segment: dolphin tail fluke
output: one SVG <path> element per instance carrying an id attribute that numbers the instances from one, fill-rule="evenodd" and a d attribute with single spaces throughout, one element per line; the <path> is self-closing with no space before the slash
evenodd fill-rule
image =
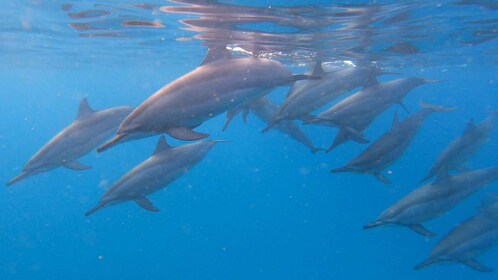
<path id="1" fill-rule="evenodd" d="M 381 226 L 386 224 L 386 222 L 377 220 L 378 221 L 375 221 L 371 223 L 364 225 L 363 228 L 364 230 L 376 227 Z"/>
<path id="2" fill-rule="evenodd" d="M 447 107 L 443 106 L 435 105 L 425 102 L 422 100 L 420 100 L 419 103 L 420 107 L 424 108 L 422 109 L 427 109 L 431 110 L 435 112 L 450 112 L 456 110 L 456 108 L 454 107 Z"/>
<path id="3" fill-rule="evenodd" d="M 21 173 L 10 180 L 6 183 L 6 186 L 9 186 L 13 184 L 22 180 L 31 175 L 29 172 L 23 171 Z"/>
<path id="4" fill-rule="evenodd" d="M 102 202 L 99 202 L 97 205 L 85 213 L 85 217 L 86 215 L 87 217 L 99 210 L 105 207 L 106 205 L 107 207 L 107 204 Z"/>
<path id="5" fill-rule="evenodd" d="M 415 270 L 418 270 L 435 263 L 439 262 L 439 260 L 431 258 L 429 258 L 425 260 L 419 264 L 414 267 Z"/>
<path id="6" fill-rule="evenodd" d="M 118 144 L 127 134 L 119 134 L 113 137 L 113 138 L 96 149 L 97 152 L 99 153 L 104 151 Z"/>

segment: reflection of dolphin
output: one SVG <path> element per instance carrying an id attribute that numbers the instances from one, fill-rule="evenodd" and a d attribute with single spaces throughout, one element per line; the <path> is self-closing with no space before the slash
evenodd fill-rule
<path id="1" fill-rule="evenodd" d="M 85 97 L 80 103 L 78 113 L 76 118 L 70 125 L 60 132 L 46 144 L 33 156 L 28 161 L 19 175 L 7 182 L 7 187 L 12 184 L 32 175 L 43 172 L 62 166 L 76 170 L 82 170 L 91 168 L 76 161 L 89 152 L 104 141 L 115 132 L 118 126 L 121 122 L 133 109 L 132 107 L 117 107 L 99 111 L 93 111 L 88 104 Z"/>
<path id="2" fill-rule="evenodd" d="M 202 141 L 175 147 L 169 146 L 162 135 L 153 153 L 149 158 L 132 169 L 122 177 L 107 190 L 101 198 L 99 203 L 85 214 L 87 216 L 101 209 L 110 205 L 132 200 L 136 202 L 141 207 L 147 210 L 155 212 L 160 211 L 145 197 L 160 190 L 184 174 L 191 168 L 205 157 L 207 153 L 217 141 Z"/>
<path id="3" fill-rule="evenodd" d="M 364 137 L 362 133 L 356 129 L 357 125 L 368 123 L 372 121 L 381 113 L 393 104 L 398 103 L 402 105 L 402 99 L 408 94 L 410 90 L 425 83 L 434 82 L 421 78 L 412 77 L 393 80 L 387 82 L 374 84 L 344 99 L 318 115 L 316 118 L 303 123 L 313 123 L 338 127 L 349 131 L 353 140 L 362 143 L 368 142 Z"/>
<path id="4" fill-rule="evenodd" d="M 498 179 L 498 167 L 494 167 L 471 171 L 464 172 L 450 177 L 447 173 L 441 173 L 435 182 L 416 189 L 411 192 L 381 213 L 379 217 L 374 222 L 364 226 L 365 229 L 388 224 L 395 224 L 409 227 L 416 232 L 425 236 L 434 236 L 435 234 L 424 228 L 422 224 L 427 221 L 445 213 L 466 198 L 488 184 Z"/>
<path id="5" fill-rule="evenodd" d="M 242 111 L 244 120 L 246 119 L 247 114 L 249 110 L 253 111 L 256 116 L 264 122 L 268 123 L 271 121 L 277 107 L 271 100 L 266 97 L 262 97 L 241 109 L 237 109 L 234 111 L 229 111 L 227 114 L 227 119 L 223 130 L 227 127 L 232 118 L 240 111 Z M 283 120 L 276 124 L 275 127 L 276 129 L 289 136 L 308 147 L 312 151 L 310 152 L 314 153 L 322 149 L 317 148 L 312 142 L 301 130 L 296 124 L 289 120 Z"/>
<path id="6" fill-rule="evenodd" d="M 441 171 L 445 172 L 445 171 L 454 169 L 465 170 L 462 166 L 478 149 L 487 139 L 495 125 L 495 123 L 498 112 L 494 112 L 479 124 L 475 125 L 472 119 L 469 121 L 463 135 L 462 135 L 451 142 L 439 155 L 431 167 L 428 173 L 421 181 L 422 182 L 434 176 Z"/>
<path id="7" fill-rule="evenodd" d="M 381 171 L 395 162 L 404 152 L 409 145 L 424 121 L 428 116 L 434 112 L 445 112 L 455 110 L 452 108 L 448 108 L 422 103 L 422 109 L 400 122 L 398 120 L 396 113 L 391 129 L 383 135 L 364 151 L 347 163 L 344 167 L 331 170 L 331 172 L 347 172 L 368 173 L 373 174 L 379 180 L 384 183 L 389 183 L 389 180 L 380 173 Z"/>
<path id="8" fill-rule="evenodd" d="M 420 269 L 432 264 L 440 262 L 455 262 L 463 264 L 475 270 L 482 272 L 490 272 L 494 270 L 478 262 L 475 258 L 494 244 L 498 238 L 498 194 L 487 194 L 485 197 L 477 214 L 458 225 L 439 241 L 431 251 L 428 258 L 424 261 L 416 266 L 415 269 Z"/>
<path id="9" fill-rule="evenodd" d="M 312 118 L 309 114 L 315 110 L 325 105 L 346 92 L 355 88 L 367 85 L 369 81 L 375 81 L 376 76 L 382 74 L 378 69 L 370 67 L 356 66 L 347 67 L 336 71 L 329 72 L 325 72 L 320 61 L 317 61 L 311 73 L 312 76 L 320 77 L 322 79 L 297 82 L 288 94 L 287 98 L 284 101 L 277 109 L 271 121 L 265 131 L 269 129 L 282 120 L 307 120 Z"/>
<path id="10" fill-rule="evenodd" d="M 270 59 L 248 58 L 228 58 L 228 52 L 225 47 L 210 49 L 202 65 L 160 89 L 141 104 L 122 122 L 115 137 L 110 141 L 102 146 L 97 150 L 102 151 L 125 140 L 129 137 L 141 137 L 153 134 L 166 133 L 177 139 L 184 140 L 197 140 L 207 137 L 207 134 L 195 132 L 192 129 L 200 125 L 205 121 L 227 111 L 261 97 L 273 88 L 294 82 L 294 81 L 309 78 L 309 76 L 301 75 L 293 75 L 279 62 Z"/>

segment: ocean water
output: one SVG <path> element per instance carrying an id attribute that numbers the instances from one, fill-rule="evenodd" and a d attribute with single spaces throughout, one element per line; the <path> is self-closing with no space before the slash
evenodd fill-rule
<path id="1" fill-rule="evenodd" d="M 33 176 L 0 191 L 0 279 L 496 279 L 498 272 L 480 273 L 459 264 L 439 264 L 415 271 L 413 267 L 426 258 L 432 247 L 457 224 L 475 214 L 484 194 L 497 191 L 498 183 L 494 182 L 444 215 L 425 224 L 439 236 L 429 238 L 420 236 L 406 228 L 393 226 L 362 230 L 362 226 L 374 220 L 383 210 L 416 187 L 437 155 L 451 140 L 460 135 L 471 118 L 479 122 L 498 107 L 498 7 L 495 1 L 280 1 L 152 1 L 145 3 L 130 1 L 86 1 L 2 0 L 0 23 L 0 125 L 0 178 L 4 183 L 18 174 L 27 160 L 42 146 L 75 118 L 80 100 L 86 96 L 92 109 L 102 109 L 120 105 L 137 106 L 158 89 L 198 66 L 210 45 L 226 44 L 234 56 L 254 55 L 279 60 L 294 73 L 303 74 L 311 62 L 323 61 L 326 69 L 367 62 L 393 74 L 381 76 L 380 81 L 413 76 L 442 81 L 417 87 L 403 101 L 412 114 L 419 108 L 419 100 L 458 108 L 453 112 L 432 114 L 423 125 L 403 156 L 385 171 L 392 183 L 386 186 L 372 176 L 348 173 L 331 174 L 329 170 L 343 165 L 368 146 L 351 141 L 328 153 L 320 152 L 313 154 L 303 145 L 275 130 L 260 133 L 267 125 L 250 113 L 245 124 L 239 116 L 222 132 L 225 115 L 218 115 L 196 129 L 210 134 L 210 139 L 231 141 L 216 145 L 203 160 L 182 177 L 149 198 L 161 211 L 157 213 L 145 211 L 132 202 L 117 204 L 85 218 L 84 213 L 94 206 L 107 188 L 127 171 L 150 156 L 157 141 L 157 136 L 124 143 L 100 154 L 93 151 L 79 161 L 93 168 L 81 171 L 60 168 Z M 495 128 L 488 140 L 466 165 L 470 169 L 498 166 L 498 133 Z M 396 110 L 404 120 L 408 115 L 399 105 L 393 105 L 369 126 L 365 134 L 372 142 L 389 129 Z M 337 130 L 331 126 L 299 125 L 318 147 L 328 147 Z M 477 259 L 485 264 L 498 269 L 498 248 L 494 247 Z M 282 86 L 267 95 L 278 104 L 285 98 L 289 87 Z M 167 136 L 168 143 L 180 145 L 185 143 Z M 359 89 L 344 94 L 339 100 Z"/>

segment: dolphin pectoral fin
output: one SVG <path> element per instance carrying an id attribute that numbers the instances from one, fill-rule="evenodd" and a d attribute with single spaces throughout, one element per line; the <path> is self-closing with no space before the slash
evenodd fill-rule
<path id="1" fill-rule="evenodd" d="M 375 221 L 369 224 L 364 225 L 363 228 L 364 230 L 376 227 L 381 226 L 385 224 L 386 224 L 386 222 L 377 220 L 378 221 Z"/>
<path id="2" fill-rule="evenodd" d="M 414 267 L 415 270 L 418 270 L 425 267 L 438 262 L 440 261 L 436 259 L 428 258 L 430 259 L 427 259 L 422 262 Z"/>
<path id="3" fill-rule="evenodd" d="M 185 141 L 199 140 L 205 138 L 209 136 L 209 134 L 202 133 L 196 132 L 189 128 L 183 127 L 177 127 L 175 128 L 171 128 L 166 130 L 166 133 L 170 135 L 172 137 L 179 140 L 187 140 Z"/>
<path id="4" fill-rule="evenodd" d="M 310 114 L 305 114 L 301 116 L 298 119 L 304 122 L 306 122 L 316 119 L 316 117 Z"/>
<path id="5" fill-rule="evenodd" d="M 73 162 L 67 162 L 63 164 L 64 167 L 75 170 L 87 170 L 91 168 L 91 166 L 88 166 L 83 164 L 76 161 L 71 161 Z"/>
<path id="6" fill-rule="evenodd" d="M 243 109 L 242 114 L 242 118 L 244 123 L 246 124 L 247 122 L 247 118 L 249 113 L 249 109 L 245 108 L 247 109 Z"/>
<path id="7" fill-rule="evenodd" d="M 480 263 L 474 259 L 471 259 L 461 263 L 477 271 L 482 272 L 488 272 L 488 273 L 493 271 L 493 268 L 488 267 Z"/>
<path id="8" fill-rule="evenodd" d="M 410 112 L 406 106 L 402 101 L 399 101 L 398 103 L 403 109 L 407 114 L 410 114 Z"/>
<path id="9" fill-rule="evenodd" d="M 140 197 L 142 198 L 136 198 L 135 201 L 140 207 L 148 211 L 153 212 L 158 212 L 161 210 L 157 208 L 152 204 L 152 202 L 145 197 Z"/>
<path id="10" fill-rule="evenodd" d="M 374 173 L 373 174 L 373 175 L 376 179 L 385 184 L 390 184 L 391 182 L 390 180 L 385 177 L 382 173 L 378 172 Z"/>
<path id="11" fill-rule="evenodd" d="M 24 171 L 21 172 L 21 173 L 10 180 L 6 183 L 6 186 L 9 186 L 13 184 L 22 180 L 31 175 L 31 173 Z"/>
<path id="12" fill-rule="evenodd" d="M 119 134 L 113 137 L 113 138 L 96 149 L 97 152 L 99 153 L 104 151 L 118 144 L 127 134 Z"/>
<path id="13" fill-rule="evenodd" d="M 351 140 L 364 144 L 369 143 L 369 140 L 364 137 L 363 133 L 352 127 L 346 126 L 345 126 L 341 128 L 343 128 L 348 131 L 351 138 Z"/>
<path id="14" fill-rule="evenodd" d="M 426 229 L 423 225 L 419 224 L 411 224 L 413 225 L 408 225 L 409 228 L 415 232 L 423 236 L 430 237 L 436 236 L 437 234 Z"/>
<path id="15" fill-rule="evenodd" d="M 471 170 L 463 166 L 457 166 L 459 167 L 455 167 L 455 171 L 456 170 L 461 173 L 470 171 Z"/>

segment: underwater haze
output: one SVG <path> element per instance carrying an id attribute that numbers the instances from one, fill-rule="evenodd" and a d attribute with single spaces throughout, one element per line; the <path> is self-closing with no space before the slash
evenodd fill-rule
<path id="1" fill-rule="evenodd" d="M 495 279 L 498 275 L 498 245 L 475 257 L 476 262 L 497 270 L 485 273 L 453 259 L 415 270 L 415 266 L 426 259 L 434 246 L 457 225 L 482 211 L 481 201 L 489 193 L 498 192 L 498 181 L 491 180 L 447 212 L 424 223 L 425 229 L 438 235 L 425 237 L 404 226 L 394 224 L 366 230 L 362 227 L 375 221 L 379 214 L 416 188 L 473 170 L 498 166 L 498 129 L 491 129 L 468 160 L 454 169 L 448 168 L 424 183 L 420 183 L 441 151 L 468 129 L 470 120 L 477 124 L 498 111 L 498 4 L 495 0 L 397 1 L 262 1 L 236 0 L 232 1 L 190 0 L 137 2 L 128 0 L 116 1 L 1 0 L 0 5 L 0 125 L 0 181 L 6 183 L 20 173 L 28 160 L 58 133 L 77 119 L 80 102 L 85 98 L 93 111 L 119 106 L 139 106 L 155 92 L 197 68 L 210 49 L 222 48 L 230 56 L 214 60 L 258 59 L 277 61 L 296 76 L 260 91 L 278 107 L 289 99 L 288 92 L 303 84 L 324 82 L 328 77 L 309 70 L 319 64 L 327 74 L 351 67 L 369 67 L 382 74 L 340 91 L 340 95 L 301 118 L 290 119 L 320 151 L 312 153 L 309 147 L 275 128 L 262 132 L 270 124 L 257 114 L 257 107 L 243 107 L 249 112 L 245 121 L 240 111 L 223 132 L 226 108 L 195 125 L 188 125 L 186 129 L 210 135 L 204 140 L 222 140 L 191 166 L 180 165 L 181 156 L 172 157 L 180 176 L 147 198 L 153 205 L 118 200 L 88 217 L 84 214 L 97 205 L 105 192 L 127 172 L 152 156 L 161 133 L 172 147 L 194 143 L 173 138 L 170 130 L 154 131 L 154 135 L 122 143 L 99 153 L 94 148 L 76 161 L 85 166 L 62 166 L 37 173 L 0 190 L 0 279 Z M 404 98 L 388 103 L 364 129 L 337 122 L 323 125 L 312 122 L 321 113 L 358 92 L 399 78 L 422 77 L 425 84 L 411 88 Z M 399 123 L 393 120 L 396 112 L 401 123 L 424 106 L 444 106 L 426 118 L 403 153 L 379 173 L 391 182 L 387 185 L 370 174 L 329 172 L 345 165 Z M 340 128 L 356 138 L 326 152 Z M 362 113 L 374 112 L 374 101 L 365 101 Z M 257 81 L 276 73 L 251 73 Z M 192 81 L 194 93 L 210 91 Z M 81 148 L 65 146 L 58 153 Z M 120 132 L 114 127 L 107 139 Z M 156 182 L 165 170 L 154 174 Z M 359 118 L 356 112 L 345 120 Z M 207 66 L 221 62 L 204 61 Z M 389 145 L 384 154 L 394 151 Z"/>

